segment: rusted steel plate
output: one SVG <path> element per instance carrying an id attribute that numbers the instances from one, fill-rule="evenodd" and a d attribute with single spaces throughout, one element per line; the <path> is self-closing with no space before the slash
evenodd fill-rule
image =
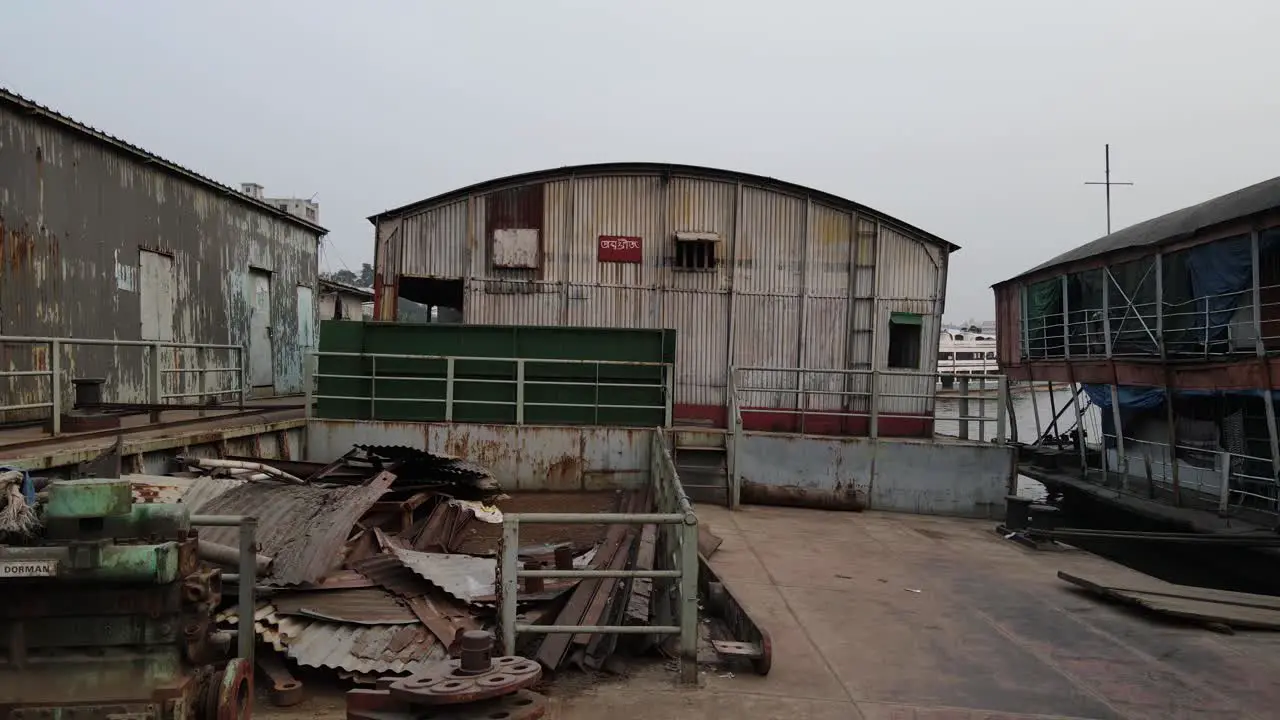
<path id="1" fill-rule="evenodd" d="M 263 582 L 268 585 L 289 585 L 317 581 L 335 567 L 354 524 L 386 491 L 396 476 L 384 471 L 371 479 L 367 485 L 343 488 L 325 488 L 262 482 L 249 483 L 226 492 L 210 501 L 199 509 L 202 514 L 246 515 L 258 518 L 257 538 L 263 554 L 273 558 L 270 575 Z M 238 527 L 201 529 L 201 538 L 235 547 L 238 542 Z"/>
<path id="2" fill-rule="evenodd" d="M 391 593 L 380 588 L 362 588 L 356 589 L 303 591 L 281 593 L 271 599 L 279 615 L 293 615 L 328 621 L 374 625 L 409 624 L 417 622 L 416 617 L 403 602 Z"/>

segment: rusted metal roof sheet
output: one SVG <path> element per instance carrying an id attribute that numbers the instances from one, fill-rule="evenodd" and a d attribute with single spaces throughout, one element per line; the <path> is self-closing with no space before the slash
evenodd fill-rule
<path id="1" fill-rule="evenodd" d="M 325 235 L 327 230 L 266 202 L 252 197 L 242 192 L 154 154 L 128 142 L 73 119 L 5 88 L 0 87 L 0 102 L 13 106 L 28 114 L 38 116 L 131 155 L 141 162 L 157 166 L 177 176 L 199 183 L 220 194 L 230 195 L 262 212 L 267 213 Z"/>
<path id="2" fill-rule="evenodd" d="M 427 580 L 410 569 L 396 556 L 390 553 L 375 555 L 360 561 L 354 565 L 355 571 L 384 588 L 403 597 L 413 597 L 430 594 L 435 587 Z"/>
<path id="3" fill-rule="evenodd" d="M 423 625 L 362 625 L 312 621 L 306 618 L 279 615 L 274 606 L 265 605 L 255 615 L 255 632 L 278 652 L 282 652 L 302 666 L 335 669 L 361 675 L 381 673 L 390 674 L 419 673 L 432 663 L 447 659 L 447 651 Z"/>
<path id="4" fill-rule="evenodd" d="M 368 485 L 343 488 L 323 488 L 307 485 L 288 485 L 271 482 L 253 482 L 231 490 L 213 499 L 200 508 L 201 514 L 238 515 L 255 516 L 258 521 L 257 540 L 263 554 L 273 558 L 270 575 L 263 581 L 269 585 L 289 585 L 315 581 L 335 566 L 353 525 L 385 492 L 395 478 L 394 474 L 384 472 L 372 479 Z M 236 547 L 239 529 L 234 527 L 208 529 L 202 533 L 203 539 Z"/>
<path id="5" fill-rule="evenodd" d="M 396 548 L 394 552 L 397 558 L 414 572 L 457 599 L 470 603 L 480 598 L 495 595 L 496 560 L 488 558 L 480 558 L 464 555 L 428 553 Z"/>
<path id="6" fill-rule="evenodd" d="M 360 589 L 293 591 L 271 598 L 278 614 L 284 616 L 300 616 L 315 620 L 366 625 L 388 625 L 411 624 L 419 621 L 410 609 L 393 594 L 380 588 L 360 588 Z"/>
<path id="7" fill-rule="evenodd" d="M 121 478 L 130 482 L 134 503 L 181 503 L 189 506 L 192 512 L 198 512 L 201 505 L 229 490 L 244 484 L 246 481 L 240 479 L 203 477 L 197 478 L 177 477 L 137 474 L 127 474 Z"/>

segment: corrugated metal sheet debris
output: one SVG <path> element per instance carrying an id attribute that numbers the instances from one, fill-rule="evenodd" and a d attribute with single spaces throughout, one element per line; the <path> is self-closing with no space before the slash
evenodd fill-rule
<path id="1" fill-rule="evenodd" d="M 304 618 L 281 616 L 269 605 L 257 612 L 259 619 L 255 621 L 255 631 L 277 651 L 282 652 L 302 666 L 335 669 L 362 675 L 377 673 L 410 674 L 421 672 L 430 664 L 447 658 L 447 651 L 426 628 L 420 625 L 359 625 L 312 621 Z"/>
<path id="2" fill-rule="evenodd" d="M 480 598 L 491 596 L 495 593 L 496 560 L 469 556 L 419 552 L 396 548 L 395 555 L 411 570 L 459 600 L 470 603 Z"/>
<path id="3" fill-rule="evenodd" d="M 381 473 L 367 485 L 347 488 L 327 488 L 259 482 L 246 484 L 222 494 L 199 508 L 206 514 L 243 515 L 256 517 L 258 521 L 257 539 L 263 554 L 273 558 L 271 573 L 264 581 L 267 585 L 288 585 L 316 581 L 334 567 L 355 523 L 385 492 L 395 478 L 391 473 Z M 210 528 L 202 533 L 203 539 L 236 547 L 239 528 Z"/>
<path id="4" fill-rule="evenodd" d="M 271 600 L 279 615 L 304 617 L 315 620 L 366 625 L 384 625 L 411 624 L 419 622 L 412 611 L 393 594 L 380 588 L 359 588 L 361 589 L 321 590 L 283 593 Z"/>

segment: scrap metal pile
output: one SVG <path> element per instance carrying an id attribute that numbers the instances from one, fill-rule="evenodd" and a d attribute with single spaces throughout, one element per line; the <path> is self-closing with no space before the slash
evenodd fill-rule
<path id="1" fill-rule="evenodd" d="M 488 469 L 459 459 L 405 447 L 359 446 L 330 464 L 241 458 L 179 458 L 180 470 L 173 476 L 132 476 L 135 502 L 182 502 L 203 515 L 251 515 L 258 519 L 258 607 L 251 624 L 259 640 L 258 667 L 273 682 L 273 701 L 290 705 L 302 698 L 302 688 L 290 668 L 317 668 L 359 683 L 377 683 L 385 691 L 388 677 L 423 677 L 462 653 L 469 637 L 474 650 L 478 630 L 491 632 L 498 626 L 496 581 L 503 506 L 510 500 Z M 575 625 L 648 624 L 650 581 L 609 579 L 542 581 L 526 578 L 517 599 L 521 622 Z M 525 567 L 653 569 L 656 527 L 600 526 L 596 538 L 542 538 L 543 543 L 518 549 Z M 615 650 L 616 636 L 582 635 L 528 635 L 512 653 L 536 660 L 539 667 L 554 671 L 568 665 L 603 669 Z M 201 558 L 229 564 L 236 560 L 234 528 L 210 528 L 200 531 Z M 655 504 L 650 493 L 632 492 L 608 496 L 612 511 L 647 512 Z M 245 621 L 229 606 L 215 616 L 222 628 L 237 628 Z M 634 635 L 632 649 L 653 649 L 656 640 Z"/>

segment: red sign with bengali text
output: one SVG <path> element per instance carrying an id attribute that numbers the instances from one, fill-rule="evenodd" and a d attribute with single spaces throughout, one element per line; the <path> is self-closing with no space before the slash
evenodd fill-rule
<path id="1" fill-rule="evenodd" d="M 600 235 L 598 239 L 598 262 L 642 263 L 642 238 L 637 236 Z"/>

